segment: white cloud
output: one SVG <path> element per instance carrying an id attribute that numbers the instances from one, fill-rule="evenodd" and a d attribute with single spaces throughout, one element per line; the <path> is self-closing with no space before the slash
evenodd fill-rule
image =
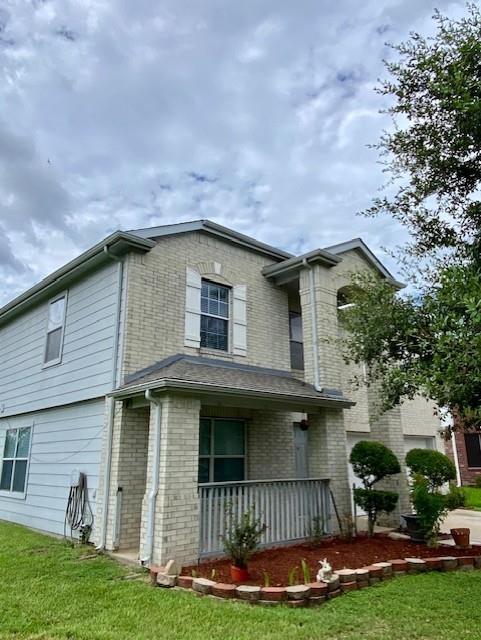
<path id="1" fill-rule="evenodd" d="M 367 206 L 383 180 L 375 153 L 365 145 L 376 141 L 387 120 L 378 113 L 384 100 L 372 90 L 378 77 L 383 74 L 382 58 L 389 55 L 384 40 L 400 41 L 413 28 L 428 30 L 434 5 L 456 16 L 463 10 L 463 2 L 402 0 L 341 0 L 335 4 L 324 0 L 251 0 L 230 4 L 220 0 L 192 3 L 179 1 L 37 0 L 22 3 L 0 0 L 0 276 L 4 282 L 0 302 L 4 302 L 111 231 L 206 217 L 292 251 L 302 251 L 361 235 L 375 250 L 384 245 L 392 248 L 400 240 L 401 232 L 390 220 L 369 220 L 356 216 L 356 212 Z"/>

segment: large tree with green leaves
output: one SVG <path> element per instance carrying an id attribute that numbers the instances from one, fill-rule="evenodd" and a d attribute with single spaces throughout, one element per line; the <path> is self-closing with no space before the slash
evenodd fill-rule
<path id="1" fill-rule="evenodd" d="M 411 238 L 403 254 L 417 260 L 413 276 L 422 274 L 422 289 L 408 295 L 396 293 L 389 284 L 371 276 L 355 276 L 352 289 L 352 308 L 342 311 L 342 320 L 347 330 L 344 343 L 346 359 L 368 364 L 368 381 L 380 383 L 383 411 L 405 399 L 420 393 L 475 425 L 481 424 L 481 44 L 481 11 L 471 3 L 464 18 L 451 20 L 435 12 L 436 33 L 428 39 L 414 32 L 407 42 L 392 47 L 398 53 L 396 61 L 386 63 L 390 76 L 378 90 L 392 99 L 389 111 L 394 121 L 394 128 L 383 135 L 377 146 L 392 180 L 384 197 L 376 199 L 366 215 L 375 216 L 390 215 L 409 230 Z"/>
<path id="2" fill-rule="evenodd" d="M 392 100 L 387 111 L 393 119 L 393 129 L 382 136 L 377 145 L 390 178 L 388 189 L 389 195 L 376 199 L 366 214 L 376 216 L 387 213 L 406 227 L 411 235 L 412 241 L 408 248 L 413 255 L 423 256 L 438 249 L 448 249 L 463 254 L 478 242 L 481 222 L 481 64 L 481 12 L 476 4 L 467 4 L 467 16 L 457 20 L 450 19 L 435 11 L 436 34 L 426 38 L 418 33 L 412 33 L 408 41 L 392 46 L 397 58 L 385 64 L 390 75 L 377 90 Z"/>

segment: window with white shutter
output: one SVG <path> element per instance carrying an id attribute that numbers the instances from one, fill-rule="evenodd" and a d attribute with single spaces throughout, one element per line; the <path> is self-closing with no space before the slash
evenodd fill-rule
<path id="1" fill-rule="evenodd" d="M 237 285 L 232 288 L 203 278 L 198 272 L 187 267 L 186 276 L 185 336 L 185 346 L 197 348 L 201 347 L 223 351 L 243 356 L 247 356 L 247 315 L 246 298 L 247 294 L 245 285 Z"/>

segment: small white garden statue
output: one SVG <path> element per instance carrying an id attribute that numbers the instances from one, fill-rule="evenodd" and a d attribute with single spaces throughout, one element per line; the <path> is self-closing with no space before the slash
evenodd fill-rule
<path id="1" fill-rule="evenodd" d="M 332 577 L 333 572 L 331 566 L 327 560 L 327 557 L 323 560 L 319 561 L 321 567 L 318 572 L 316 578 L 318 582 L 328 582 Z"/>

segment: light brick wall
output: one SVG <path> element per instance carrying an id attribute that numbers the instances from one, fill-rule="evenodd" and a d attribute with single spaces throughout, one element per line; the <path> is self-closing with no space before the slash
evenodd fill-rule
<path id="1" fill-rule="evenodd" d="M 127 409 L 121 433 L 120 444 L 118 483 L 122 490 L 119 539 L 119 548 L 132 549 L 138 549 L 140 542 L 140 533 L 142 510 L 142 501 L 145 493 L 149 429 L 149 416 L 150 412 L 148 407 L 134 409 Z"/>
<path id="2" fill-rule="evenodd" d="M 161 239 L 158 245 L 145 255 L 130 253 L 126 265 L 128 295 L 126 309 L 126 326 L 124 340 L 123 374 L 131 373 L 175 353 L 184 353 L 230 359 L 242 363 L 288 370 L 290 366 L 288 308 L 288 293 L 268 282 L 261 272 L 263 267 L 273 262 L 270 258 L 205 234 L 196 232 Z M 204 277 L 230 285 L 247 285 L 247 356 L 236 356 L 217 351 L 184 347 L 184 331 L 186 266 L 196 270 Z M 216 266 L 214 262 L 220 263 L 220 274 L 215 272 Z"/>
<path id="3" fill-rule="evenodd" d="M 248 453 L 247 468 L 249 480 L 295 478 L 295 465 L 293 419 L 293 414 L 284 412 L 272 411 L 255 411 L 251 420 L 248 425 Z"/>
<path id="4" fill-rule="evenodd" d="M 173 557 L 181 564 L 189 564 L 197 561 L 198 551 L 199 522 L 197 485 L 198 473 L 200 399 L 169 395 L 162 398 L 159 486 L 155 508 L 154 551 L 152 561 L 157 564 L 163 564 Z M 149 431 L 149 447 L 146 490 L 142 508 L 141 546 L 144 550 L 143 555 L 148 554 L 146 549 L 148 500 L 151 485 L 155 435 L 156 431 L 155 418 L 156 411 L 152 406 Z"/>
<path id="5" fill-rule="evenodd" d="M 428 437 L 436 435 L 441 424 L 439 417 L 435 413 L 435 408 L 433 403 L 420 396 L 405 402 L 401 406 L 401 417 L 403 433 L 406 435 L 421 436 L 426 436 Z"/>
<path id="6" fill-rule="evenodd" d="M 402 429 L 400 405 L 387 412 L 380 414 L 379 407 L 379 392 L 373 385 L 369 393 L 371 419 L 371 439 L 381 442 L 391 449 L 398 459 L 401 467 L 401 473 L 397 474 L 378 483 L 377 488 L 399 492 L 399 498 L 396 509 L 390 514 L 381 519 L 382 524 L 389 526 L 398 526 L 400 522 L 400 513 L 411 512 L 405 461 L 404 463 L 405 453 L 404 435 Z"/>
<path id="7" fill-rule="evenodd" d="M 111 465 L 109 492 L 106 548 L 112 551 L 115 547 L 128 548 L 137 548 L 139 544 L 141 520 L 141 504 L 145 489 L 149 412 L 148 408 L 129 409 L 123 402 L 115 402 L 112 442 Z M 104 428 L 103 443 L 99 478 L 103 479 L 105 472 L 107 444 L 107 428 Z M 102 521 L 103 482 L 100 481 L 97 503 L 96 522 Z M 118 514 L 118 487 L 122 487 L 121 507 Z M 94 541 L 97 545 L 100 541 L 97 535 Z"/>

